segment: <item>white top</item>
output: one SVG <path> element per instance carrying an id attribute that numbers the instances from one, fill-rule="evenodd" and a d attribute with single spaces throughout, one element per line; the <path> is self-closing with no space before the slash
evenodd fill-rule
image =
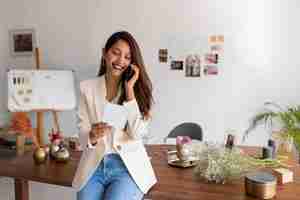
<path id="1" fill-rule="evenodd" d="M 111 134 L 107 134 L 102 138 L 104 142 L 105 148 L 104 156 L 105 155 L 113 153 L 117 153 L 117 151 L 113 148 L 114 142 L 114 136 L 117 132 L 117 130 L 124 130 L 127 122 L 127 119 L 128 115 L 125 108 L 126 102 L 124 102 L 122 106 L 118 104 L 118 100 L 120 97 L 120 93 L 119 91 L 117 95 L 110 103 L 109 101 L 105 99 L 103 113 L 103 117 L 102 121 L 107 123 L 108 125 L 112 126 L 112 130 Z M 96 148 L 89 141 L 88 146 L 90 148 Z"/>
<path id="2" fill-rule="evenodd" d="M 109 123 L 107 124 L 111 126 L 112 126 L 112 130 L 111 134 L 108 134 L 103 137 L 104 142 L 105 146 L 105 151 L 104 155 L 106 155 L 112 153 L 117 153 L 114 149 L 113 147 L 114 143 L 114 135 L 117 134 L 116 130 L 124 130 L 127 122 L 127 117 L 128 115 L 124 107 L 125 106 L 119 105 L 117 103 L 117 97 L 112 100 L 112 102 L 106 101 L 104 106 L 103 117 L 103 122 Z"/>

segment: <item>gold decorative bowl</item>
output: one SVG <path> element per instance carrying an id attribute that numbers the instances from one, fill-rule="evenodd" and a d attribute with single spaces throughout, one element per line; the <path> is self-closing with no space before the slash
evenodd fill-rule
<path id="1" fill-rule="evenodd" d="M 70 156 L 70 155 L 69 151 L 65 148 L 64 147 L 60 149 L 56 152 L 55 151 L 54 157 L 57 162 L 67 162 L 69 160 Z"/>
<path id="2" fill-rule="evenodd" d="M 33 154 L 33 158 L 36 164 L 40 164 L 45 162 L 47 158 L 47 154 L 44 149 L 39 147 L 39 148 L 36 149 Z"/>
<path id="3" fill-rule="evenodd" d="M 50 150 L 49 148 L 50 153 L 50 157 L 54 159 L 55 159 L 55 155 L 58 150 L 59 152 L 60 147 L 57 145 L 52 143 L 51 145 L 50 143 Z"/>

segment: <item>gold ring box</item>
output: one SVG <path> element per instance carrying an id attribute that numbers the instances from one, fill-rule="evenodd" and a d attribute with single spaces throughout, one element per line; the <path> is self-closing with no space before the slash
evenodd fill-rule
<path id="1" fill-rule="evenodd" d="M 276 190 L 277 182 L 276 177 L 269 173 L 265 172 L 254 172 L 256 173 L 248 174 L 245 178 L 245 190 L 247 195 L 261 199 L 269 199 L 273 198 L 276 194 Z"/>
<path id="2" fill-rule="evenodd" d="M 171 150 L 173 151 L 168 151 L 167 160 L 168 158 L 168 164 L 172 166 L 184 168 L 195 166 L 198 162 L 198 159 L 196 157 L 192 156 L 187 157 L 187 159 L 186 160 L 182 160 L 179 158 L 176 150 Z"/>

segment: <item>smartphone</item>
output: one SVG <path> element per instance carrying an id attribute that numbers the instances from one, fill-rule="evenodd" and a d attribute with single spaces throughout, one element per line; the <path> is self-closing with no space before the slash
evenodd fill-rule
<path id="1" fill-rule="evenodd" d="M 132 78 L 134 74 L 134 70 L 132 68 L 130 64 L 124 72 L 123 71 L 124 80 L 128 81 Z"/>

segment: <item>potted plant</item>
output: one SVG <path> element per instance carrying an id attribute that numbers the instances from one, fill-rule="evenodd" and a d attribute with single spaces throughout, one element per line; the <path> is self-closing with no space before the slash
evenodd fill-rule
<path id="1" fill-rule="evenodd" d="M 277 104 L 273 102 L 265 102 L 264 105 L 264 111 L 257 114 L 251 119 L 249 128 L 245 131 L 244 138 L 245 139 L 249 133 L 259 125 L 262 124 L 271 127 L 272 133 L 272 137 L 281 141 L 286 144 L 291 144 L 295 143 L 296 147 L 300 150 L 300 106 L 288 107 L 284 108 Z M 281 127 L 279 131 L 273 131 L 273 125 L 275 120 Z"/>
<path id="2" fill-rule="evenodd" d="M 39 147 L 39 144 L 36 137 L 34 133 L 34 129 L 32 127 L 31 121 L 27 113 L 25 112 L 14 112 L 16 113 L 12 113 L 11 120 L 8 133 L 9 132 L 11 134 L 15 134 L 16 136 L 16 147 L 17 153 L 21 155 L 24 153 L 25 147 L 25 139 L 28 138 L 32 139 L 33 143 L 36 146 L 34 147 Z"/>

